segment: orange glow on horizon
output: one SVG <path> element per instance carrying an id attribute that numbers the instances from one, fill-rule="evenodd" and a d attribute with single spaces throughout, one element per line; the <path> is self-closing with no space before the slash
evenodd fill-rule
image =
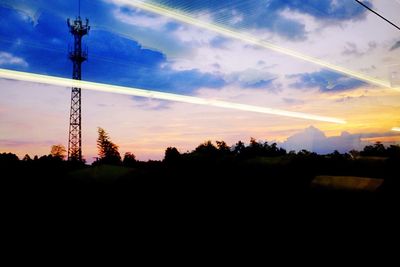
<path id="1" fill-rule="evenodd" d="M 365 141 L 375 143 L 375 142 L 390 143 L 396 143 L 400 142 L 400 135 L 395 135 L 397 136 L 385 136 L 379 137 L 365 138 L 361 138 L 361 141 Z"/>

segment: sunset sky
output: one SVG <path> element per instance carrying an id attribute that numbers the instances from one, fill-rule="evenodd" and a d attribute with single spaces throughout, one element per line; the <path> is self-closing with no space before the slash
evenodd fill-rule
<path id="1" fill-rule="evenodd" d="M 206 140 L 225 140 L 230 146 L 240 140 L 248 142 L 250 137 L 277 143 L 289 150 L 306 149 L 321 153 L 329 153 L 336 149 L 343 152 L 353 149 L 360 149 L 371 142 L 381 141 L 387 144 L 400 144 L 400 132 L 390 130 L 400 125 L 400 31 L 351 0 L 234 0 L 148 1 L 191 16 L 199 20 L 218 24 L 238 32 L 242 32 L 273 44 L 388 82 L 392 86 L 382 87 L 338 73 L 315 64 L 285 55 L 182 22 L 133 7 L 128 0 L 82 0 L 81 17 L 90 19 L 91 31 L 83 40 L 89 51 L 89 61 L 83 64 L 82 80 L 202 97 L 345 119 L 347 124 L 337 124 L 167 101 L 91 91 L 82 91 L 83 119 L 83 155 L 90 163 L 96 155 L 97 127 L 102 127 L 110 134 L 112 141 L 119 145 L 121 154 L 130 151 L 142 160 L 163 158 L 165 147 L 174 146 L 182 152 L 190 151 Z M 75 18 L 78 12 L 77 1 L 53 0 L 0 0 L 0 68 L 70 78 L 73 66 L 67 56 L 68 47 L 73 41 L 66 23 L 67 18 Z M 0 79 L 0 152 L 12 152 L 19 156 L 48 154 L 52 144 L 68 145 L 68 131 L 70 100 L 70 88 L 4 79 Z M 400 0 L 372 0 L 363 2 L 400 26 Z"/>

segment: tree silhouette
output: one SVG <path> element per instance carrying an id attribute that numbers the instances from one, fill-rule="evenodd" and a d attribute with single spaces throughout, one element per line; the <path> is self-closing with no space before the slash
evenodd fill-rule
<path id="1" fill-rule="evenodd" d="M 23 161 L 32 161 L 31 157 L 27 154 L 26 153 L 22 160 Z"/>
<path id="2" fill-rule="evenodd" d="M 126 152 L 123 159 L 123 165 L 130 167 L 133 167 L 136 163 L 136 158 L 134 154 L 130 152 Z"/>
<path id="3" fill-rule="evenodd" d="M 18 156 L 12 153 L 1 153 L 0 156 L 0 160 L 6 162 L 18 162 L 19 160 Z"/>
<path id="4" fill-rule="evenodd" d="M 251 158 L 258 156 L 262 156 L 264 151 L 268 149 L 269 147 L 268 143 L 266 141 L 264 144 L 257 142 L 255 138 L 251 137 L 249 146 L 247 147 L 246 148 L 246 155 Z"/>
<path id="5" fill-rule="evenodd" d="M 238 141 L 234 147 L 233 151 L 236 156 L 244 153 L 245 149 L 246 148 L 244 143 L 242 141 Z"/>
<path id="6" fill-rule="evenodd" d="M 172 147 L 168 147 L 165 152 L 164 161 L 164 162 L 168 164 L 172 164 L 176 163 L 180 160 L 181 156 L 181 155 L 177 149 L 178 148 Z"/>
<path id="7" fill-rule="evenodd" d="M 384 146 L 381 142 L 377 142 L 373 145 L 369 145 L 365 147 L 364 148 L 362 152 L 361 150 L 361 155 L 364 156 L 374 156 L 381 157 L 386 156 L 386 150 Z"/>
<path id="8" fill-rule="evenodd" d="M 118 146 L 112 142 L 105 130 L 100 127 L 98 129 L 98 135 L 97 144 L 99 159 L 98 161 L 101 163 L 114 164 L 120 164 L 121 162 L 121 158 L 120 154 L 118 150 Z"/>
<path id="9" fill-rule="evenodd" d="M 393 158 L 395 158 L 399 159 L 400 157 L 400 146 L 398 145 L 389 145 L 391 146 L 387 148 L 386 151 L 388 155 L 389 156 Z"/>
<path id="10" fill-rule="evenodd" d="M 213 165 L 213 163 L 219 159 L 221 154 L 217 147 L 209 140 L 205 142 L 196 147 L 194 151 L 193 151 L 189 154 L 191 159 L 195 162 L 202 162 L 207 165 L 202 166 L 204 167 L 209 167 Z"/>
<path id="11" fill-rule="evenodd" d="M 230 149 L 230 148 L 226 143 L 225 141 L 216 141 L 217 146 L 218 150 L 224 154 L 229 154 L 231 150 Z"/>
<path id="12" fill-rule="evenodd" d="M 50 155 L 54 158 L 62 160 L 66 157 L 66 149 L 63 145 L 59 144 L 57 145 L 53 145 L 51 148 L 51 150 Z"/>
<path id="13" fill-rule="evenodd" d="M 352 159 L 355 159 L 359 157 L 360 156 L 360 152 L 356 150 L 353 149 L 348 152 Z"/>
<path id="14" fill-rule="evenodd" d="M 199 155 L 210 157 L 214 157 L 218 154 L 218 150 L 216 146 L 209 140 L 201 144 L 193 151 Z"/>

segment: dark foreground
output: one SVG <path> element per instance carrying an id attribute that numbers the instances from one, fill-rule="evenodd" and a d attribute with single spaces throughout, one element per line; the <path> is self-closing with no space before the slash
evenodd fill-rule
<path id="1" fill-rule="evenodd" d="M 379 212 L 396 208 L 396 199 L 399 193 L 399 181 L 398 168 L 400 161 L 396 158 L 361 158 L 354 160 L 339 158 L 335 159 L 311 155 L 306 156 L 258 157 L 252 159 L 211 161 L 204 159 L 189 160 L 182 159 L 172 162 L 136 162 L 128 166 L 117 166 L 102 164 L 96 166 L 74 165 L 64 161 L 32 162 L 3 162 L 1 166 L 2 173 L 1 190 L 7 206 L 17 205 L 21 208 L 33 209 L 46 207 L 57 210 L 64 208 L 70 208 L 78 210 L 86 210 L 123 208 L 131 212 L 141 211 L 152 213 L 164 212 L 193 213 L 201 214 L 205 212 L 220 215 L 226 212 L 243 212 L 265 216 L 273 212 L 291 213 L 306 210 L 311 213 L 320 212 L 333 212 L 350 211 L 352 215 Z"/>
<path id="2" fill-rule="evenodd" d="M 323 243 L 342 248 L 347 245 L 351 252 L 359 246 L 346 240 L 353 240 L 375 250 L 383 244 L 393 244 L 385 239 L 397 240 L 394 234 L 398 232 L 398 199 L 400 188 L 398 171 L 400 164 L 399 153 L 380 156 L 366 156 L 352 157 L 335 153 L 325 156 L 306 152 L 277 155 L 249 155 L 213 152 L 196 151 L 186 154 L 174 154 L 163 161 L 125 161 L 112 165 L 99 162 L 96 166 L 76 165 L 57 159 L 46 157 L 36 160 L 14 160 L 5 155 L 0 162 L 1 177 L 0 186 L 2 202 L 1 211 L 4 232 L 10 235 L 9 244 L 25 244 L 21 240 L 32 240 L 30 247 L 36 247 L 43 239 L 44 233 L 53 237 L 48 244 L 58 250 L 54 244 L 70 240 L 74 248 L 81 245 L 84 252 L 89 247 L 83 239 L 109 245 L 134 243 L 143 248 L 161 244 L 166 248 L 176 249 L 175 242 L 187 251 L 194 250 L 193 244 L 220 251 L 228 245 L 241 248 L 253 245 L 252 250 L 262 249 L 264 243 L 284 251 L 286 257 L 292 257 L 286 248 L 305 248 L 307 257 L 315 254 L 315 248 L 319 248 L 328 254 L 323 262 L 337 255 L 336 250 L 329 250 Z M 117 237 L 126 241 L 103 242 L 107 238 L 113 239 Z M 386 241 L 372 242 L 373 238 Z M 184 254 L 179 249 L 179 258 Z"/>

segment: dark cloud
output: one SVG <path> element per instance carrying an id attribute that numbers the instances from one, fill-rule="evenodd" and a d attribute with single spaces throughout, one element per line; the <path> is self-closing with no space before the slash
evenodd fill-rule
<path id="1" fill-rule="evenodd" d="M 297 99 L 293 98 L 282 98 L 282 99 L 286 104 L 293 105 L 300 104 L 304 104 L 304 101 L 302 100 Z"/>
<path id="2" fill-rule="evenodd" d="M 279 90 L 280 88 L 280 84 L 276 84 L 273 82 L 277 79 L 275 78 L 267 80 L 264 79 L 256 81 L 243 82 L 241 85 L 243 86 L 241 87 L 249 88 L 260 89 L 264 88 L 268 89 L 272 91 Z"/>
<path id="3" fill-rule="evenodd" d="M 303 89 L 304 88 L 309 88 L 318 87 L 322 92 L 335 91 L 340 91 L 349 90 L 357 88 L 361 86 L 366 86 L 367 84 L 362 81 L 348 77 L 338 73 L 326 70 L 322 70 L 317 72 L 311 73 L 305 73 L 292 75 L 288 75 L 287 78 L 295 78 L 298 80 L 294 83 L 290 84 L 291 87 Z"/>
<path id="4" fill-rule="evenodd" d="M 266 89 L 271 92 L 277 92 L 281 89 L 282 85 L 278 81 L 277 75 L 272 73 L 255 69 L 247 69 L 243 71 L 231 73 L 231 75 L 226 79 L 230 82 L 239 84 L 242 88 L 257 89 Z"/>
<path id="5" fill-rule="evenodd" d="M 284 16 L 280 13 L 286 9 L 308 14 L 320 20 L 340 22 L 341 21 L 359 19 L 365 16 L 366 10 L 353 1 L 318 0 L 320 1 L 310 0 L 288 0 L 284 1 L 278 0 L 259 1 L 249 0 L 220 0 L 216 1 L 192 0 L 190 2 L 183 0 L 177 0 L 173 1 L 167 0 L 150 0 L 154 3 L 168 6 L 185 12 L 196 13 L 206 13 L 211 15 L 216 21 L 240 28 L 263 28 L 268 29 L 288 39 L 295 40 L 301 40 L 305 39 L 307 34 L 304 25 L 296 20 Z M 366 4 L 370 5 L 370 3 L 366 1 Z"/>
<path id="6" fill-rule="evenodd" d="M 296 10 L 301 12 L 306 13 L 316 18 L 323 20 L 334 20 L 338 21 L 347 20 L 351 20 L 363 18 L 367 12 L 365 8 L 362 7 L 354 1 L 346 1 L 324 0 L 314 1 L 316 0 L 293 0 L 283 1 L 277 0 L 272 2 L 279 7 L 283 5 L 290 9 Z M 368 0 L 363 2 L 369 6 L 373 6 Z"/>
<path id="7" fill-rule="evenodd" d="M 170 101 L 155 99 L 146 98 L 142 97 L 137 97 L 135 96 L 131 98 L 135 101 L 134 107 L 138 107 L 145 110 L 166 110 L 171 108 L 172 102 Z"/>
<path id="8" fill-rule="evenodd" d="M 343 103 L 347 102 L 352 101 L 355 99 L 361 99 L 366 97 L 365 95 L 361 95 L 361 96 L 354 97 L 348 96 L 343 97 L 336 100 L 334 101 L 338 103 Z"/>
<path id="9" fill-rule="evenodd" d="M 262 60 L 259 60 L 257 63 L 257 65 L 261 66 L 265 66 L 266 62 Z"/>
<path id="10" fill-rule="evenodd" d="M 58 143 L 59 142 L 55 140 L 39 141 L 33 141 L 15 140 L 0 140 L 0 146 L 5 147 L 15 148 L 20 147 L 25 147 L 31 145 L 38 145 L 47 147 L 51 147 L 50 146 Z"/>
<path id="11" fill-rule="evenodd" d="M 400 48 L 400 41 L 397 41 L 390 49 L 390 51 L 392 51 L 396 49 Z"/>
<path id="12" fill-rule="evenodd" d="M 210 42 L 211 47 L 216 48 L 226 48 L 226 44 L 228 44 L 230 40 L 230 39 L 227 38 L 222 36 L 218 36 L 214 38 L 213 38 Z"/>
<path id="13" fill-rule="evenodd" d="M 345 55 L 353 55 L 358 57 L 362 56 L 371 52 L 376 48 L 377 48 L 377 43 L 373 41 L 371 41 L 368 43 L 368 47 L 365 51 L 365 48 L 363 51 L 359 49 L 357 45 L 356 44 L 351 42 L 347 42 L 346 46 L 343 51 L 342 54 Z"/>
<path id="14" fill-rule="evenodd" d="M 347 44 L 342 53 L 342 55 L 346 55 L 346 56 L 350 55 L 361 56 L 366 54 L 360 51 L 359 50 L 356 44 L 351 42 L 347 42 Z"/>

